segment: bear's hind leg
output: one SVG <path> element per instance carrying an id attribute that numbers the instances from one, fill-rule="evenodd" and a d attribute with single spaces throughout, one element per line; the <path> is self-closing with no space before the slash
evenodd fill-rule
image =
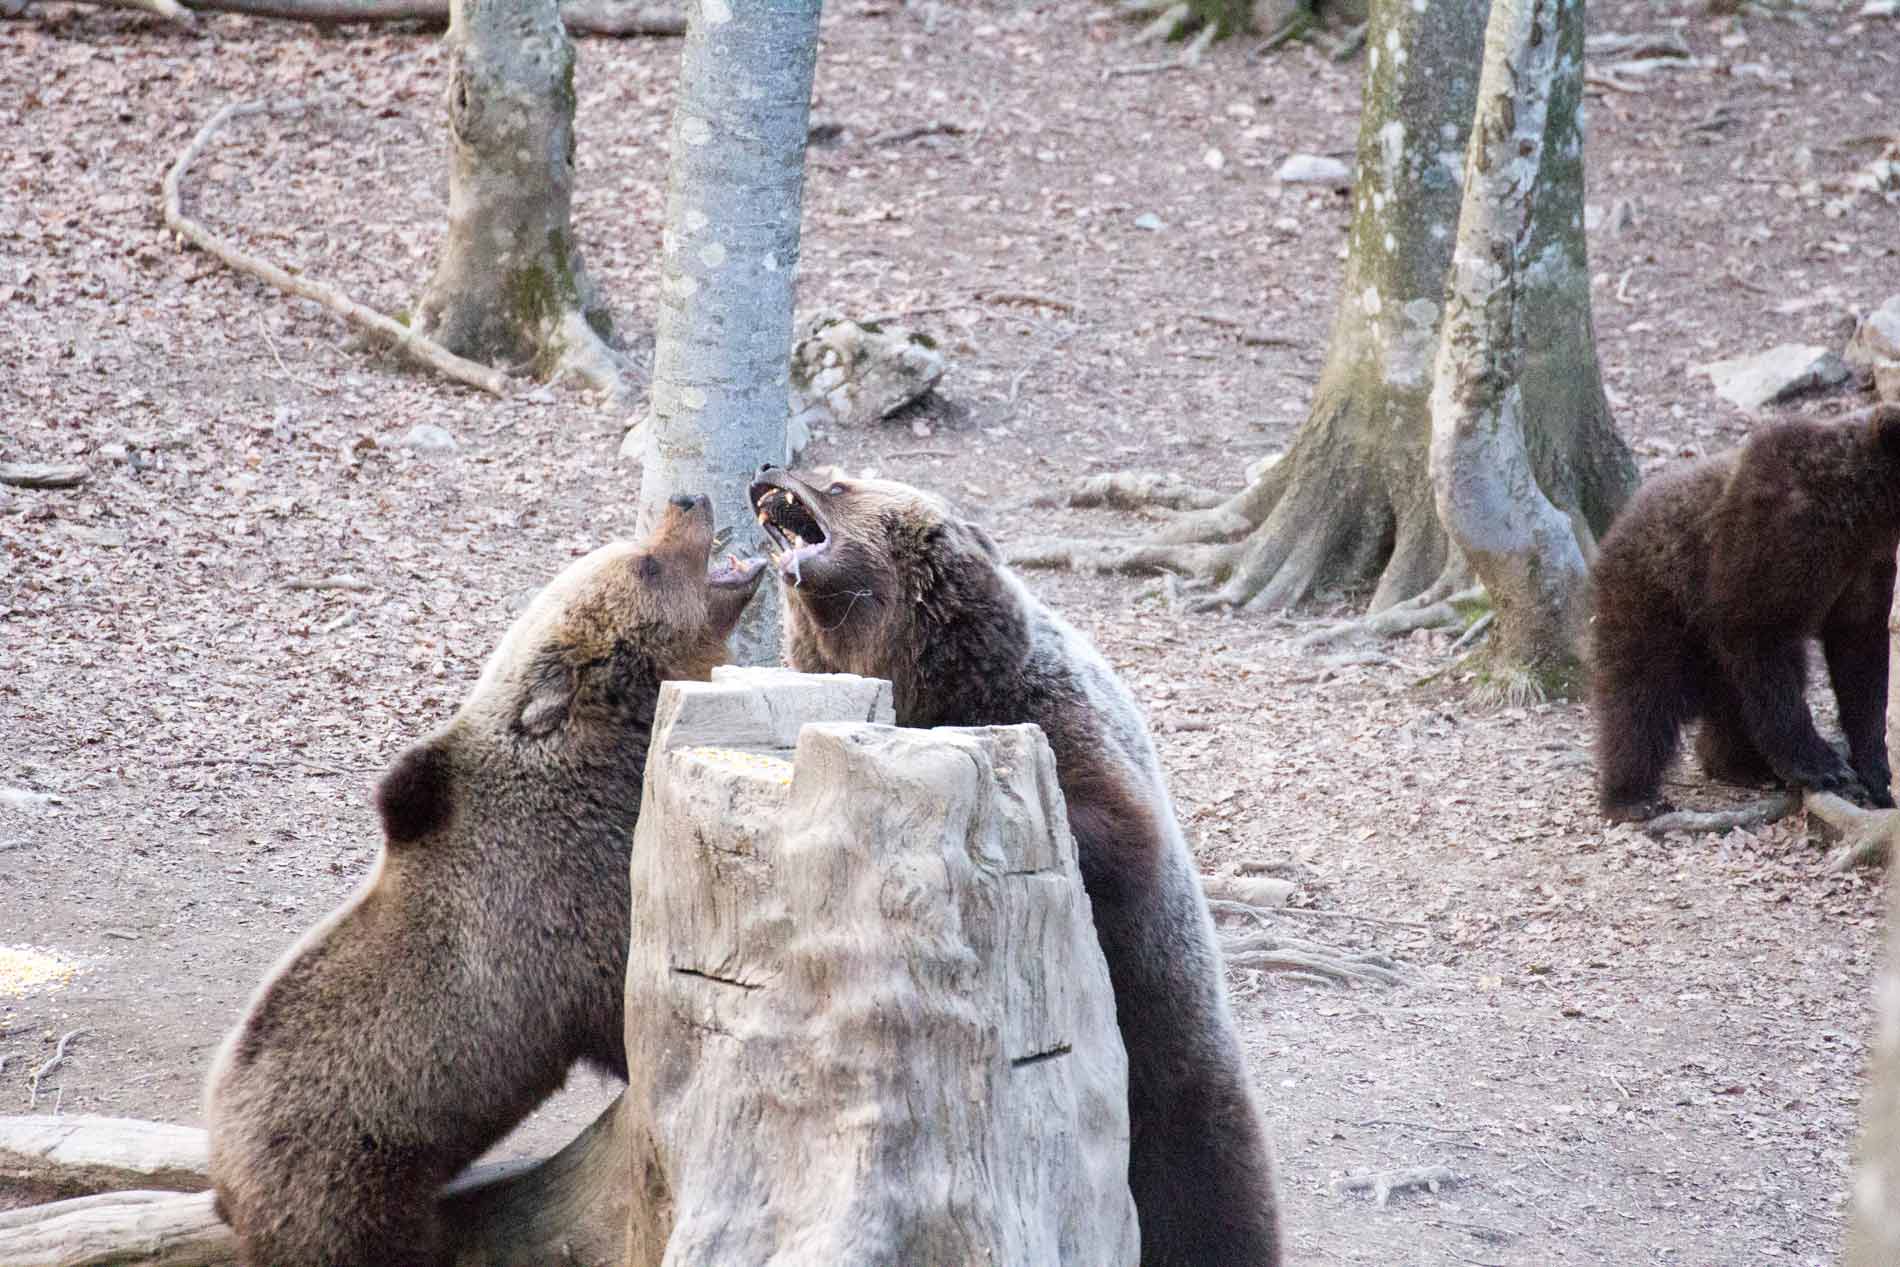
<path id="1" fill-rule="evenodd" d="M 1779 779 L 1807 790 L 1859 792 L 1859 780 L 1839 755 L 1819 734 L 1806 701 L 1806 641 L 1775 629 L 1758 629 L 1722 638 L 1717 649 L 1724 677 L 1737 693 L 1746 730 Z"/>
<path id="2" fill-rule="evenodd" d="M 1829 613 L 1822 631 L 1822 640 L 1841 725 L 1849 747 L 1852 769 L 1865 789 L 1869 803 L 1879 808 L 1893 808 L 1892 781 L 1885 735 L 1889 673 L 1888 616 L 1894 585 L 1894 561 L 1888 559 L 1852 584 Z"/>

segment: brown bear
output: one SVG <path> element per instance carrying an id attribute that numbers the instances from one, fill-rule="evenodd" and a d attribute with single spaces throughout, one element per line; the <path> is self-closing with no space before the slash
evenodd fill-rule
<path id="1" fill-rule="evenodd" d="M 1900 407 L 1883 406 L 1861 421 L 1839 424 L 1781 422 L 1754 431 L 1740 448 L 1664 473 L 1644 484 L 1604 538 L 1592 572 L 1592 665 L 1601 810 L 1611 820 L 1644 820 L 1669 808 L 1658 792 L 1685 721 L 1702 718 L 1696 753 L 1709 776 L 1750 784 L 1775 779 L 1803 788 L 1847 792 L 1880 807 L 1893 806 L 1885 730 L 1888 671 L 1887 625 L 1900 533 Z M 1821 641 L 1849 753 L 1847 762 L 1818 734 L 1805 697 L 1808 639 Z"/>
<path id="2" fill-rule="evenodd" d="M 218 1055 L 208 1083 L 206 1110 L 217 1199 L 248 1267 L 436 1267 L 444 1254 L 436 1191 L 560 1086 L 576 1059 L 626 1077 L 623 1029 L 630 851 L 654 709 L 663 679 L 702 679 L 727 658 L 725 642 L 764 572 L 763 561 L 708 568 L 713 520 L 705 497 L 676 497 L 647 543 L 614 542 L 575 562 L 544 588 L 509 630 L 450 722 L 397 758 L 375 792 L 386 841 L 369 879 L 349 901 L 303 937 L 270 974 Z"/>
<path id="3" fill-rule="evenodd" d="M 1198 876 L 1174 814 L 1143 715 L 1101 656 L 1081 635 L 1026 590 L 985 535 L 932 495 L 898 483 L 801 475 L 767 467 L 749 492 L 754 509 L 774 545 L 784 604 L 787 659 L 799 671 L 856 673 L 891 680 L 898 724 L 919 727 L 1038 723 L 1052 745 L 1086 890 L 1109 971 L 1129 1064 L 1130 1182 L 1138 1213 L 1143 1267 L 1267 1267 L 1280 1261 L 1270 1150 L 1227 1000 L 1214 932 Z"/>

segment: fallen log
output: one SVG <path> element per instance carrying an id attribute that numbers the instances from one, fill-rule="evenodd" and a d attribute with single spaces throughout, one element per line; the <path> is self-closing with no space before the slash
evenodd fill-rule
<path id="1" fill-rule="evenodd" d="M 77 0 L 94 6 L 148 12 L 175 21 L 190 23 L 197 13 L 213 12 L 332 25 L 367 24 L 412 21 L 446 26 L 449 16 L 449 0 L 187 0 Z M 572 33 L 611 36 L 682 36 L 685 29 L 685 17 L 677 7 L 663 4 L 613 3 L 609 0 L 569 0 L 560 6 L 565 27 Z M 6 16 L 18 16 L 31 6 L 31 0 L 7 7 Z"/>

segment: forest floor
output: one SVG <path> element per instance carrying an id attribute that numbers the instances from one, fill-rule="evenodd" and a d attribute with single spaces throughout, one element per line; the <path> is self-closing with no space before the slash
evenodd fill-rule
<path id="1" fill-rule="evenodd" d="M 72 968 L 38 988 L 0 986 L 0 1112 L 29 1111 L 29 1078 L 62 1034 L 83 1028 L 35 1109 L 195 1121 L 209 1057 L 281 949 L 358 883 L 380 843 L 366 789 L 395 752 L 448 716 L 524 598 L 573 556 L 634 526 L 638 474 L 616 456 L 627 419 L 568 389 L 496 401 L 349 347 L 335 321 L 178 246 L 161 225 L 162 173 L 214 109 L 237 98 L 335 96 L 341 104 L 303 118 L 239 123 L 201 161 L 187 203 L 216 228 L 388 311 L 405 309 L 425 282 L 444 219 L 443 46 L 426 30 L 337 30 L 219 17 L 186 31 L 149 17 L 47 3 L 0 31 L 0 461 L 83 461 L 93 477 L 74 491 L 0 491 L 0 787 L 53 796 L 0 797 L 0 950 L 39 947 Z M 1399 958 L 1406 985 L 1336 990 L 1238 971 L 1230 983 L 1277 1147 L 1291 1262 L 1306 1264 L 1826 1264 L 1838 1255 L 1883 917 L 1878 874 L 1828 875 L 1801 820 L 1726 836 L 1655 840 L 1595 817 L 1587 708 L 1568 703 L 1481 713 L 1423 679 L 1448 665 L 1448 634 L 1414 634 L 1368 664 L 1325 667 L 1296 640 L 1354 607 L 1349 595 L 1282 617 L 1174 612 L 1120 577 L 1034 573 L 1029 582 L 1097 641 L 1148 707 L 1181 817 L 1203 865 L 1291 864 L 1300 883 L 1288 931 Z M 865 2 L 830 6 L 814 118 L 843 129 L 809 156 L 801 306 L 908 315 L 950 354 L 941 407 L 895 424 L 822 436 L 808 456 L 935 487 L 1004 538 L 1140 533 L 1136 516 L 1039 508 L 1034 497 L 1112 468 L 1165 469 L 1227 487 L 1303 420 L 1336 300 L 1348 199 L 1274 176 L 1289 153 L 1352 155 L 1363 62 L 1234 40 L 1193 70 L 1110 74 L 1161 57 L 1102 6 Z M 1738 442 L 1752 420 L 1718 399 L 1696 365 L 1794 340 L 1839 347 L 1855 317 L 1900 290 L 1900 200 L 1842 188 L 1893 137 L 1900 22 L 1830 8 L 1712 19 L 1696 6 L 1601 0 L 1594 31 L 1679 32 L 1697 60 L 1588 99 L 1590 203 L 1631 202 L 1630 224 L 1593 235 L 1597 335 L 1617 420 L 1645 468 Z M 676 41 L 585 39 L 580 55 L 578 241 L 628 330 L 651 329 Z M 584 1075 L 503 1148 L 551 1148 L 611 1092 Z M 1335 1190 L 1346 1173 L 1447 1165 L 1461 1181 L 1379 1204 Z M 448 428 L 460 449 L 430 458 L 390 443 L 422 421 Z M 1702 806 L 1741 798 L 1683 768 L 1670 794 Z M 1778 411 L 1834 418 L 1867 403 L 1849 390 Z M 291 582 L 339 573 L 368 588 L 303 590 Z M 1289 337 L 1291 347 L 1244 343 L 1250 329 Z"/>

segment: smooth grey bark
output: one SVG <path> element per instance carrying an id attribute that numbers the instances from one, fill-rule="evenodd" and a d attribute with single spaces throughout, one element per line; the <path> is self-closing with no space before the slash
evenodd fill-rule
<path id="1" fill-rule="evenodd" d="M 758 550 L 759 537 L 745 493 L 761 463 L 786 463 L 794 287 L 798 256 L 806 137 L 821 0 L 730 5 L 728 0 L 695 0 L 690 4 L 674 123 L 654 372 L 647 412 L 627 439 L 642 465 L 641 532 L 675 493 L 703 493 L 711 497 L 724 548 Z M 774 663 L 780 656 L 778 603 L 752 603 L 734 635 L 735 658 L 742 664 Z"/>
<path id="2" fill-rule="evenodd" d="M 1354 179 L 1349 251 L 1327 357 L 1308 417 L 1283 458 L 1220 506 L 1181 515 L 1151 542 L 1130 548 L 1066 551 L 1100 569 L 1170 568 L 1215 586 L 1200 604 L 1277 610 L 1321 592 L 1370 586 L 1372 612 L 1406 600 L 1443 598 L 1464 587 L 1470 575 L 1439 520 L 1428 469 L 1434 360 L 1460 206 L 1462 165 L 1474 110 L 1488 8 L 1484 0 L 1374 0 L 1367 35 L 1367 69 Z M 1637 483 L 1633 459 L 1613 428 L 1597 371 L 1581 225 L 1581 150 L 1549 156 L 1549 212 L 1534 224 L 1529 252 L 1554 264 L 1525 288 L 1527 354 L 1521 370 L 1530 466 L 1547 498 L 1601 533 Z M 1576 231 L 1561 212 L 1575 210 Z"/>
<path id="3" fill-rule="evenodd" d="M 450 157 L 448 226 L 436 267 L 414 315 L 415 327 L 455 353 L 488 364 L 528 370 L 544 380 L 572 373 L 620 401 L 627 396 L 619 358 L 606 341 L 612 334 L 612 319 L 588 278 L 571 230 L 575 137 L 574 51 L 555 0 L 452 0 L 448 43 L 453 51 L 447 100 Z"/>
<path id="4" fill-rule="evenodd" d="M 669 682 L 661 693 L 632 861 L 633 940 L 626 977 L 629 1084 L 622 1101 L 633 1161 L 627 1267 L 867 1267 L 979 1263 L 999 1267 L 1134 1267 L 1139 1247 L 1129 1178 L 1126 1066 L 1107 967 L 1096 939 L 1048 743 L 1035 725 L 923 730 L 891 727 L 890 684 L 854 676 L 723 669 L 709 683 Z"/>
<path id="5" fill-rule="evenodd" d="M 1862 1106 L 1862 1131 L 1849 1206 L 1850 1223 L 1844 1258 L 1845 1267 L 1889 1267 L 1900 1260 L 1900 853 L 1890 851 L 1888 862 L 1887 954 L 1874 983 L 1875 1020 Z M 1890 752 L 1900 752 L 1900 594 L 1890 614 L 1889 686 L 1887 740 Z"/>
<path id="6" fill-rule="evenodd" d="M 1589 528 L 1546 497 L 1532 469 L 1524 373 L 1536 304 L 1580 294 L 1584 329 L 1589 330 L 1588 275 L 1582 268 L 1578 110 L 1583 82 L 1583 0 L 1492 0 L 1476 117 L 1464 168 L 1464 194 L 1434 375 L 1430 466 L 1438 516 L 1491 596 L 1497 625 L 1487 652 L 1489 681 L 1535 695 L 1572 693 L 1580 680 L 1578 608 L 1588 568 Z M 1601 386 L 1578 379 L 1571 391 L 1601 399 Z M 1572 371 L 1596 378 L 1594 360 Z"/>

